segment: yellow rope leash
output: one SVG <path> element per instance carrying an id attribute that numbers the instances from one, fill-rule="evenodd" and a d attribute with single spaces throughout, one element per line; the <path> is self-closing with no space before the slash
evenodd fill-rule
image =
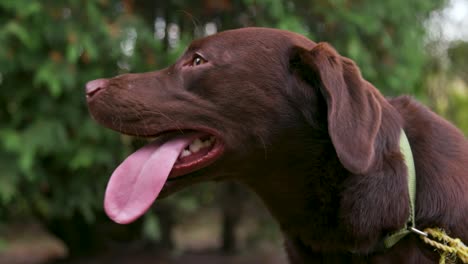
<path id="1" fill-rule="evenodd" d="M 456 256 L 464 263 L 468 263 L 468 248 L 460 239 L 456 239 L 452 238 L 445 233 L 442 229 L 436 228 L 428 228 L 423 231 L 428 235 L 421 235 L 422 240 L 426 243 L 439 250 L 441 257 L 439 263 L 441 264 L 445 264 L 447 259 L 449 262 L 447 263 L 456 263 Z"/>

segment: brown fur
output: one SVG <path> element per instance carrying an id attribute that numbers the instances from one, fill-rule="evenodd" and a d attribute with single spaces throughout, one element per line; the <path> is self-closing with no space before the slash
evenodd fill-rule
<path id="1" fill-rule="evenodd" d="M 286 247 L 291 263 L 438 263 L 438 255 L 415 235 L 409 235 L 389 250 L 382 250 L 381 245 L 384 236 L 403 227 L 409 213 L 407 170 L 399 145 L 400 130 L 404 129 L 409 139 L 414 156 L 417 178 L 416 226 L 422 229 L 426 227 L 442 227 L 451 235 L 468 242 L 468 168 L 468 143 L 462 133 L 452 125 L 409 97 L 385 99 L 373 85 L 363 79 L 357 66 L 350 59 L 340 56 L 328 43 L 317 44 L 297 34 L 273 29 L 248 28 L 225 32 L 194 41 L 184 55 L 173 65 L 160 71 L 141 74 L 128 74 L 105 80 L 100 90 L 88 98 L 91 114 L 102 124 L 126 134 L 142 136 L 152 136 L 167 130 L 200 128 L 212 130 L 225 143 L 226 151 L 217 162 L 201 170 L 167 183 L 163 196 L 197 182 L 207 180 L 234 179 L 246 185 L 259 195 L 281 227 L 286 239 Z M 197 51 L 208 62 L 198 66 L 190 65 Z"/>

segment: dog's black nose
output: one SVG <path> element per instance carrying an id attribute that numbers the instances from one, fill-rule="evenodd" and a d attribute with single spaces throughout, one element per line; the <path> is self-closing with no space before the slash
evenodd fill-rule
<path id="1" fill-rule="evenodd" d="M 106 79 L 98 79 L 88 82 L 86 85 L 86 94 L 87 98 L 90 98 L 96 94 L 100 91 L 106 89 L 108 85 L 108 80 Z"/>

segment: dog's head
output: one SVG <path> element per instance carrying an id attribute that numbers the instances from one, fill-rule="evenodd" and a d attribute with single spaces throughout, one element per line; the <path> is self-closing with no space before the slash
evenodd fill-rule
<path id="1" fill-rule="evenodd" d="M 163 196 L 184 187 L 204 180 L 251 175 L 255 172 L 268 173 L 269 163 L 281 161 L 281 155 L 305 155 L 301 152 L 293 154 L 275 150 L 280 142 L 283 146 L 288 144 L 288 139 L 302 140 L 305 136 L 292 134 L 306 127 L 323 132 L 332 143 L 339 159 L 345 168 L 354 173 L 362 173 L 368 170 L 374 162 L 377 137 L 381 122 L 381 104 L 383 100 L 375 88 L 363 80 L 358 69 L 353 62 L 340 56 L 327 44 L 317 44 L 298 34 L 279 30 L 259 28 L 248 28 L 224 32 L 192 42 L 185 53 L 172 66 L 159 71 L 137 74 L 127 74 L 108 79 L 95 80 L 87 83 L 87 99 L 91 114 L 99 123 L 125 134 L 143 137 L 156 138 L 152 143 L 133 154 L 115 170 L 107 188 L 105 207 L 108 214 L 117 222 L 124 223 L 132 221 L 145 212 L 161 191 Z M 285 147 L 292 151 L 301 151 Z"/>

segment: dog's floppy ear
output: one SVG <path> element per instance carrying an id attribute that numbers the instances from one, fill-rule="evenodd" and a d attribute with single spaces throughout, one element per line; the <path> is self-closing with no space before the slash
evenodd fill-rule
<path id="1" fill-rule="evenodd" d="M 320 91 L 326 102 L 327 110 L 328 131 L 340 162 L 350 171 L 357 174 L 365 173 L 370 167 L 374 161 L 376 140 L 381 121 L 382 109 L 378 99 L 379 95 L 375 88 L 369 83 L 363 79 L 358 68 L 352 60 L 341 56 L 327 43 L 319 43 L 310 50 L 296 47 L 293 53 L 293 67 L 299 70 L 301 77 L 312 86 Z"/>

